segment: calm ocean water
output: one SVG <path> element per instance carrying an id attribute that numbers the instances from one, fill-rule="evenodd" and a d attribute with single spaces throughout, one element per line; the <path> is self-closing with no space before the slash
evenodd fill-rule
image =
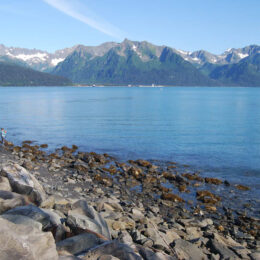
<path id="1" fill-rule="evenodd" d="M 142 88 L 115 87 L 97 88 L 56 87 L 0 87 L 0 126 L 8 129 L 8 140 L 18 143 L 26 139 L 49 144 L 51 149 L 64 145 L 76 144 L 83 150 L 109 153 L 123 160 L 139 158 L 176 161 L 181 163 L 188 164 L 195 169 L 202 170 L 205 175 L 212 175 L 240 183 L 251 184 L 256 190 L 260 190 L 260 88 L 216 88 L 194 87 Z"/>

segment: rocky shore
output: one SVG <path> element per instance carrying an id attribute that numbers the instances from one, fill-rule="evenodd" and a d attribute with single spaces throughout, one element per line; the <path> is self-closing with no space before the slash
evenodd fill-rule
<path id="1" fill-rule="evenodd" d="M 0 260 L 16 259 L 43 260 L 58 259 L 89 259 L 110 260 L 115 259 L 130 260 L 134 259 L 157 260 L 192 259 L 196 260 L 209 259 L 260 259 L 260 232 L 259 207 L 255 210 L 253 215 L 247 214 L 247 209 L 253 206 L 246 202 L 239 210 L 233 210 L 224 203 L 226 197 L 216 192 L 217 190 L 227 194 L 235 190 L 246 195 L 249 188 L 243 185 L 237 185 L 215 178 L 204 177 L 175 162 L 162 163 L 140 160 L 121 162 L 106 154 L 98 154 L 91 152 L 79 152 L 75 145 L 70 148 L 65 146 L 52 153 L 44 152 L 48 144 L 36 145 L 26 140 L 20 147 L 7 142 L 0 150 Z"/>

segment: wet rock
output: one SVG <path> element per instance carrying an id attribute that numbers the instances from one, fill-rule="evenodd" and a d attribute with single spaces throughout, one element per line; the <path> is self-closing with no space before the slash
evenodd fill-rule
<path id="1" fill-rule="evenodd" d="M 178 239 L 173 242 L 173 247 L 175 252 L 176 252 L 178 259 L 187 259 L 198 260 L 207 259 L 207 257 L 202 251 L 202 250 L 195 245 L 189 242 L 182 239 Z"/>
<path id="2" fill-rule="evenodd" d="M 74 151 L 78 150 L 78 146 L 74 144 L 73 146 L 72 144 L 72 150 Z"/>
<path id="3" fill-rule="evenodd" d="M 105 176 L 101 176 L 100 174 L 96 174 L 94 177 L 94 181 L 95 180 L 102 184 L 106 186 L 112 186 L 113 184 L 113 179 L 109 177 Z"/>
<path id="4" fill-rule="evenodd" d="M 4 213 L 7 215 L 20 215 L 28 217 L 42 224 L 43 228 L 43 230 L 47 229 L 51 227 L 50 216 L 43 211 L 39 208 L 32 205 L 27 205 L 29 206 L 22 206 L 14 208 Z"/>
<path id="5" fill-rule="evenodd" d="M 161 199 L 165 200 L 169 200 L 175 202 L 184 202 L 184 200 L 177 195 L 170 193 L 164 193 L 161 195 Z"/>
<path id="6" fill-rule="evenodd" d="M 96 164 L 105 164 L 107 161 L 106 157 L 104 155 L 98 154 L 94 152 L 89 152 L 91 153 L 85 153 L 82 159 L 82 160 L 86 162 L 90 165 L 92 164 L 94 166 Z"/>
<path id="7" fill-rule="evenodd" d="M 141 180 L 143 176 L 142 171 L 143 170 L 137 167 L 132 167 L 128 170 L 128 174 L 133 176 L 135 179 L 140 180 Z"/>
<path id="8" fill-rule="evenodd" d="M 185 173 L 181 175 L 183 176 L 189 180 L 195 181 L 194 180 L 201 182 L 204 182 L 204 179 L 196 174 Z"/>
<path id="9" fill-rule="evenodd" d="M 211 205 L 205 205 L 205 209 L 208 211 L 216 212 L 217 210 L 217 208 L 215 206 Z"/>
<path id="10" fill-rule="evenodd" d="M 31 161 L 27 160 L 25 160 L 22 165 L 23 167 L 30 171 L 34 169 L 34 166 Z"/>
<path id="11" fill-rule="evenodd" d="M 225 186 L 229 187 L 230 185 L 230 184 L 226 179 L 224 182 Z"/>
<path id="12" fill-rule="evenodd" d="M 251 189 L 250 188 L 246 186 L 239 184 L 240 185 L 235 185 L 236 188 L 243 191 L 247 191 Z"/>
<path id="13" fill-rule="evenodd" d="M 70 253 L 73 254 L 78 254 L 89 249 L 93 247 L 95 247 L 105 242 L 93 234 L 84 233 L 86 234 L 82 234 L 69 238 L 68 238 L 57 243 L 56 246 L 58 251 L 65 250 Z"/>
<path id="14" fill-rule="evenodd" d="M 89 168 L 88 164 L 87 164 L 84 162 L 80 160 L 78 160 L 74 163 L 74 167 L 73 165 L 74 169 L 75 169 L 80 173 L 81 173 L 85 174 L 89 172 L 90 169 Z"/>
<path id="15" fill-rule="evenodd" d="M 40 145 L 40 148 L 47 148 L 48 146 L 48 144 L 44 144 Z"/>
<path id="16" fill-rule="evenodd" d="M 21 194 L 25 194 L 29 196 L 31 200 L 35 202 L 38 205 L 47 198 L 45 192 L 40 184 L 33 175 L 29 173 L 26 169 L 15 163 L 8 163 L 10 164 L 4 166 L 2 170 L 1 175 L 3 175 L 8 178 L 9 181 L 13 191 L 14 191 Z"/>
<path id="17" fill-rule="evenodd" d="M 112 165 L 111 164 L 109 168 L 102 167 L 104 168 L 101 169 L 113 175 L 117 173 L 118 170 L 116 166 Z"/>
<path id="18" fill-rule="evenodd" d="M 12 150 L 13 152 L 14 153 L 19 153 L 21 151 L 21 147 L 19 146 L 15 146 L 15 148 L 14 146 Z"/>
<path id="19" fill-rule="evenodd" d="M 165 179 L 171 180 L 175 180 L 175 175 L 171 174 L 173 173 L 167 172 L 163 172 L 162 174 Z"/>
<path id="20" fill-rule="evenodd" d="M 164 193 L 168 193 L 170 190 L 170 189 L 165 187 L 162 185 L 158 185 L 158 189 L 162 192 Z"/>
<path id="21" fill-rule="evenodd" d="M 218 203 L 221 199 L 219 196 L 215 195 L 209 191 L 205 190 L 200 190 L 202 191 L 197 191 L 196 193 L 197 199 L 203 202 L 204 203 L 214 204 Z"/>
<path id="22" fill-rule="evenodd" d="M 147 176 L 147 174 L 143 180 L 144 186 L 144 188 L 148 187 L 148 185 L 152 184 L 152 185 L 157 183 L 158 181 L 158 179 L 157 178 L 152 176 Z"/>
<path id="23" fill-rule="evenodd" d="M 56 249 L 55 243 L 52 234 L 49 232 L 43 232 L 33 226 L 31 226 L 20 224 L 15 224 L 5 219 L 0 218 L 0 233 L 5 235 L 0 235 L 1 253 L 1 260 L 19 259 L 34 260 L 51 260 L 58 260 L 58 255 Z"/>
<path id="24" fill-rule="evenodd" d="M 145 160 L 138 159 L 140 160 L 135 160 L 137 161 L 133 162 L 142 167 L 150 167 L 153 165 L 151 163 Z"/>
<path id="25" fill-rule="evenodd" d="M 72 205 L 72 210 L 68 210 L 68 216 L 67 221 L 68 225 L 75 228 L 79 227 L 83 229 L 88 229 L 98 233 L 110 239 L 110 233 L 106 222 L 98 212 L 96 212 L 92 206 L 89 206 L 85 200 L 79 200 Z"/>
<path id="26" fill-rule="evenodd" d="M 24 140 L 22 143 L 22 145 L 28 144 L 32 144 L 34 142 L 31 140 Z"/>
<path id="27" fill-rule="evenodd" d="M 12 191 L 12 189 L 8 179 L 5 177 L 0 176 L 0 190 L 7 191 Z"/>
<path id="28" fill-rule="evenodd" d="M 210 178 L 206 177 L 205 180 L 206 184 L 207 183 L 218 185 L 222 184 L 222 181 L 216 178 Z"/>
<path id="29" fill-rule="evenodd" d="M 186 192 L 187 191 L 187 187 L 184 183 L 183 185 L 179 185 L 178 188 L 180 192 Z"/>

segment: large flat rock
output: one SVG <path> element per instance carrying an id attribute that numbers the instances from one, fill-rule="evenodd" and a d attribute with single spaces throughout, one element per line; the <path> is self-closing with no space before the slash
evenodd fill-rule
<path id="1" fill-rule="evenodd" d="M 0 218 L 0 235 L 1 254 L 0 256 L 1 260 L 9 260 L 13 259 L 26 260 L 58 260 L 58 255 L 53 237 L 50 232 L 42 232 L 37 227 L 20 224 L 15 224 L 3 218 Z"/>

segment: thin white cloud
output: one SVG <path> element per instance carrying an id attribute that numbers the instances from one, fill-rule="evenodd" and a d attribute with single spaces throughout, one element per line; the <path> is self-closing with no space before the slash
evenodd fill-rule
<path id="1" fill-rule="evenodd" d="M 42 0 L 51 6 L 68 15 L 86 24 L 99 31 L 115 38 L 120 39 L 124 38 L 122 33 L 121 30 L 99 17 L 98 17 L 86 7 L 87 6 L 81 4 L 78 0 Z"/>

